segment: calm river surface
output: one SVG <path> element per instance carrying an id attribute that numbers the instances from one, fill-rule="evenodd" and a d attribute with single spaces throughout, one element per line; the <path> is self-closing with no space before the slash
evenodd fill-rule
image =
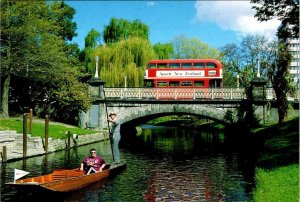
<path id="1" fill-rule="evenodd" d="M 250 193 L 253 186 L 253 166 L 244 151 L 227 144 L 224 134 L 177 128 L 171 128 L 143 125 L 144 131 L 135 138 L 126 138 L 126 134 L 122 134 L 121 147 L 121 159 L 127 163 L 127 169 L 120 174 L 110 179 L 89 186 L 81 190 L 64 195 L 44 194 L 41 195 L 36 193 L 26 194 L 19 193 L 9 187 L 5 186 L 6 182 L 13 181 L 13 173 L 15 168 L 25 170 L 31 173 L 27 176 L 35 176 L 50 173 L 53 169 L 62 168 L 73 168 L 78 167 L 83 158 L 88 155 L 91 148 L 96 148 L 99 154 L 105 158 L 108 163 L 112 160 L 109 141 L 100 142 L 70 150 L 52 153 L 47 156 L 41 156 L 19 161 L 3 164 L 1 168 L 1 201 L 123 201 L 129 202 L 140 201 L 250 201 L 251 197 Z"/>

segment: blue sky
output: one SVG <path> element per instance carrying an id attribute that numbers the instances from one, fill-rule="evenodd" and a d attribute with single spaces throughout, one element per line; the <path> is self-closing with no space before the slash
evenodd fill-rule
<path id="1" fill-rule="evenodd" d="M 251 5 L 249 1 L 172 1 L 167 1 L 66 1 L 66 3 L 75 9 L 76 13 L 73 20 L 77 23 L 77 30 L 78 36 L 73 39 L 74 42 L 78 43 L 81 50 L 84 46 L 84 39 L 90 30 L 93 28 L 102 33 L 105 26 L 109 24 L 111 18 L 122 18 L 130 21 L 137 19 L 149 26 L 149 37 L 152 44 L 173 42 L 174 37 L 182 35 L 189 38 L 197 38 L 212 47 L 218 48 L 230 43 L 240 43 L 243 36 L 257 34 L 265 36 L 270 39 L 274 39 L 277 28 L 280 24 L 280 21 L 276 20 L 260 23 L 253 17 L 255 12 L 251 9 Z"/>

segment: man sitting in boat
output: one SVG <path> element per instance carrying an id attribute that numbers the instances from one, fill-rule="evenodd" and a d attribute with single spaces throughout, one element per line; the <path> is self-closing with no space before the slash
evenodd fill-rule
<path id="1" fill-rule="evenodd" d="M 82 163 L 81 162 L 80 170 L 82 170 L 87 174 L 93 173 L 96 172 L 103 172 L 101 171 L 105 168 L 106 164 L 104 160 L 104 159 L 99 156 L 97 156 L 96 151 L 95 149 L 91 149 L 90 152 L 90 156 L 85 158 L 84 159 Z"/>

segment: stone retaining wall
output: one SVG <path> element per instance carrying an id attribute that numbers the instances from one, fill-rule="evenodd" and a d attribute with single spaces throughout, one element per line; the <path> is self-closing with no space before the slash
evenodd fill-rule
<path id="1" fill-rule="evenodd" d="M 0 131 L 0 150 L 1 154 L 0 163 L 3 159 L 3 146 L 6 146 L 6 157 L 7 161 L 9 161 L 23 158 L 23 134 L 18 133 L 15 131 Z M 71 134 L 70 143 L 70 147 L 80 146 L 92 143 L 109 139 L 107 131 L 102 131 L 96 134 L 81 135 Z M 27 157 L 33 157 L 31 156 L 41 155 L 45 154 L 45 139 L 40 137 L 33 137 L 28 133 L 27 140 Z M 68 143 L 68 139 L 56 139 L 48 138 L 48 153 L 57 151 L 67 149 Z"/>

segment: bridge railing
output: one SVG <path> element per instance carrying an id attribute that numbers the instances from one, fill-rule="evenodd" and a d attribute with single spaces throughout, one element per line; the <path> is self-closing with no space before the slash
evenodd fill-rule
<path id="1" fill-rule="evenodd" d="M 240 100 L 242 99 L 246 99 L 246 96 L 244 88 L 105 88 L 105 94 L 107 98 L 130 99 L 236 99 Z M 269 100 L 276 99 L 275 91 L 271 88 L 267 88 L 265 93 L 266 95 L 266 99 Z M 288 100 L 298 100 L 298 95 L 287 95 Z"/>
<path id="2" fill-rule="evenodd" d="M 105 88 L 105 94 L 107 98 L 131 99 L 245 99 L 246 97 L 243 88 Z"/>
<path id="3" fill-rule="evenodd" d="M 269 100 L 276 99 L 276 94 L 274 89 L 272 88 L 267 88 L 266 91 L 266 99 Z M 296 92 L 298 93 L 292 94 L 289 93 L 286 95 L 288 100 L 293 101 L 299 100 L 299 91 Z"/>

